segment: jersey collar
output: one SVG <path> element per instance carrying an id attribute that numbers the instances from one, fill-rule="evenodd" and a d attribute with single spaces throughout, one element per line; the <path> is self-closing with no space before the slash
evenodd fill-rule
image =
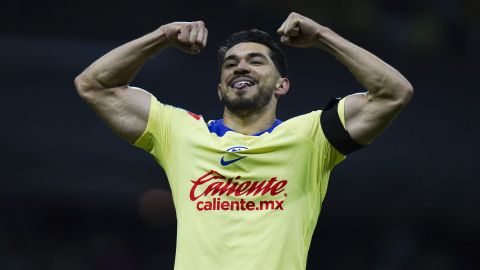
<path id="1" fill-rule="evenodd" d="M 215 133 L 216 134 L 220 137 L 224 136 L 226 132 L 230 131 L 238 133 L 237 132 L 224 125 L 223 119 L 219 119 L 221 120 L 213 120 L 208 123 L 208 128 L 211 133 Z M 270 133 L 283 121 L 276 119 L 271 127 L 263 131 L 250 135 L 248 136 L 259 136 L 267 132 Z"/>

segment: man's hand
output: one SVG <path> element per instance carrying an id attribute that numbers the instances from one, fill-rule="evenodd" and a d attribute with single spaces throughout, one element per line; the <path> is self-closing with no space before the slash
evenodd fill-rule
<path id="1" fill-rule="evenodd" d="M 161 26 L 159 30 L 164 33 L 170 45 L 190 54 L 197 54 L 206 46 L 208 31 L 205 26 L 203 21 L 196 21 L 194 22 L 175 22 L 171 23 Z"/>
<path id="2" fill-rule="evenodd" d="M 281 39 L 280 39 L 282 43 L 290 46 L 303 48 L 312 47 L 317 47 L 320 45 L 319 41 L 319 37 L 322 31 L 327 29 L 327 28 L 306 17 L 292 11 L 277 31 L 278 34 L 281 35 Z"/>

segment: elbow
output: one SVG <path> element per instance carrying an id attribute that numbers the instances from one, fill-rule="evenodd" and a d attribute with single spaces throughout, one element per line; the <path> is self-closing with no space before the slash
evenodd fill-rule
<path id="1" fill-rule="evenodd" d="M 413 86 L 407 81 L 401 88 L 400 91 L 401 92 L 400 99 L 400 103 L 404 106 L 405 106 L 409 103 L 413 96 L 414 92 Z"/>
<path id="2" fill-rule="evenodd" d="M 394 106 L 399 108 L 400 109 L 404 107 L 409 103 L 413 96 L 414 92 L 413 86 L 407 81 L 405 80 L 406 81 L 398 82 L 394 85 L 393 86 L 389 92 L 391 93 L 390 99 L 392 103 Z"/>
<path id="3" fill-rule="evenodd" d="M 88 88 L 88 84 L 87 86 L 86 80 L 82 74 L 79 74 L 81 75 L 76 76 L 74 80 L 75 90 L 76 88 L 77 93 L 81 96 L 85 93 Z"/>
<path id="4" fill-rule="evenodd" d="M 411 84 L 407 82 L 402 82 L 395 85 L 391 85 L 390 87 L 379 90 L 374 94 L 371 93 L 375 91 L 369 91 L 369 101 L 380 100 L 387 102 L 384 104 L 389 104 L 390 107 L 396 110 L 400 110 L 406 106 L 409 103 L 413 96 L 414 92 L 413 88 Z"/>
<path id="5" fill-rule="evenodd" d="M 90 81 L 83 73 L 74 78 L 74 82 L 75 88 L 76 90 L 78 95 L 83 99 L 88 99 L 88 98 L 94 90 L 93 84 Z"/>

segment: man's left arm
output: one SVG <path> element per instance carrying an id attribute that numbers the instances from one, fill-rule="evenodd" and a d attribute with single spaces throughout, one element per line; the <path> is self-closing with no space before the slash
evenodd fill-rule
<path id="1" fill-rule="evenodd" d="M 287 45 L 304 48 L 311 47 L 321 48 L 331 54 L 348 68 L 361 85 L 366 88 L 368 92 L 349 95 L 345 101 L 345 119 L 346 129 L 353 140 L 359 144 L 366 145 L 370 143 L 383 132 L 410 100 L 413 94 L 413 88 L 405 77 L 392 67 L 371 53 L 346 40 L 328 28 L 323 26 L 308 18 L 292 12 L 277 32 L 281 35 L 281 42 Z"/>

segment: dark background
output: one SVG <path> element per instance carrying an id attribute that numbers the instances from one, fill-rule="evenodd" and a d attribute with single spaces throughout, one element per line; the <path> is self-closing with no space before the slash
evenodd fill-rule
<path id="1" fill-rule="evenodd" d="M 254 27 L 274 33 L 291 11 L 296 11 L 329 27 L 346 38 L 369 50 L 402 72 L 414 86 L 415 94 L 411 102 L 387 131 L 372 145 L 351 155 L 332 172 L 329 189 L 309 253 L 308 269 L 365 269 L 386 270 L 409 269 L 480 269 L 480 184 L 474 172 L 478 157 L 478 88 L 477 84 L 480 37 L 477 1 L 434 0 L 417 2 L 412 0 L 366 1 L 343 0 L 311 1 L 188 1 L 21 1 L 8 0 L 1 3 L 0 32 L 0 60 L 2 135 L 0 198 L 0 270 L 62 269 L 81 270 L 173 269 L 175 249 L 175 216 L 165 177 L 162 170 L 150 156 L 115 137 L 80 100 L 73 87 L 73 78 L 93 61 L 113 48 L 171 21 L 204 20 L 209 31 L 208 47 L 199 55 L 193 56 L 169 49 L 148 62 L 132 84 L 151 91 L 162 101 L 203 115 L 205 119 L 219 119 L 223 109 L 215 94 L 219 77 L 216 56 L 217 46 L 233 32 Z M 341 64 L 321 50 L 285 48 L 290 66 L 291 91 L 279 106 L 278 118 L 285 119 L 321 108 L 331 97 L 362 91 L 361 87 Z"/>

